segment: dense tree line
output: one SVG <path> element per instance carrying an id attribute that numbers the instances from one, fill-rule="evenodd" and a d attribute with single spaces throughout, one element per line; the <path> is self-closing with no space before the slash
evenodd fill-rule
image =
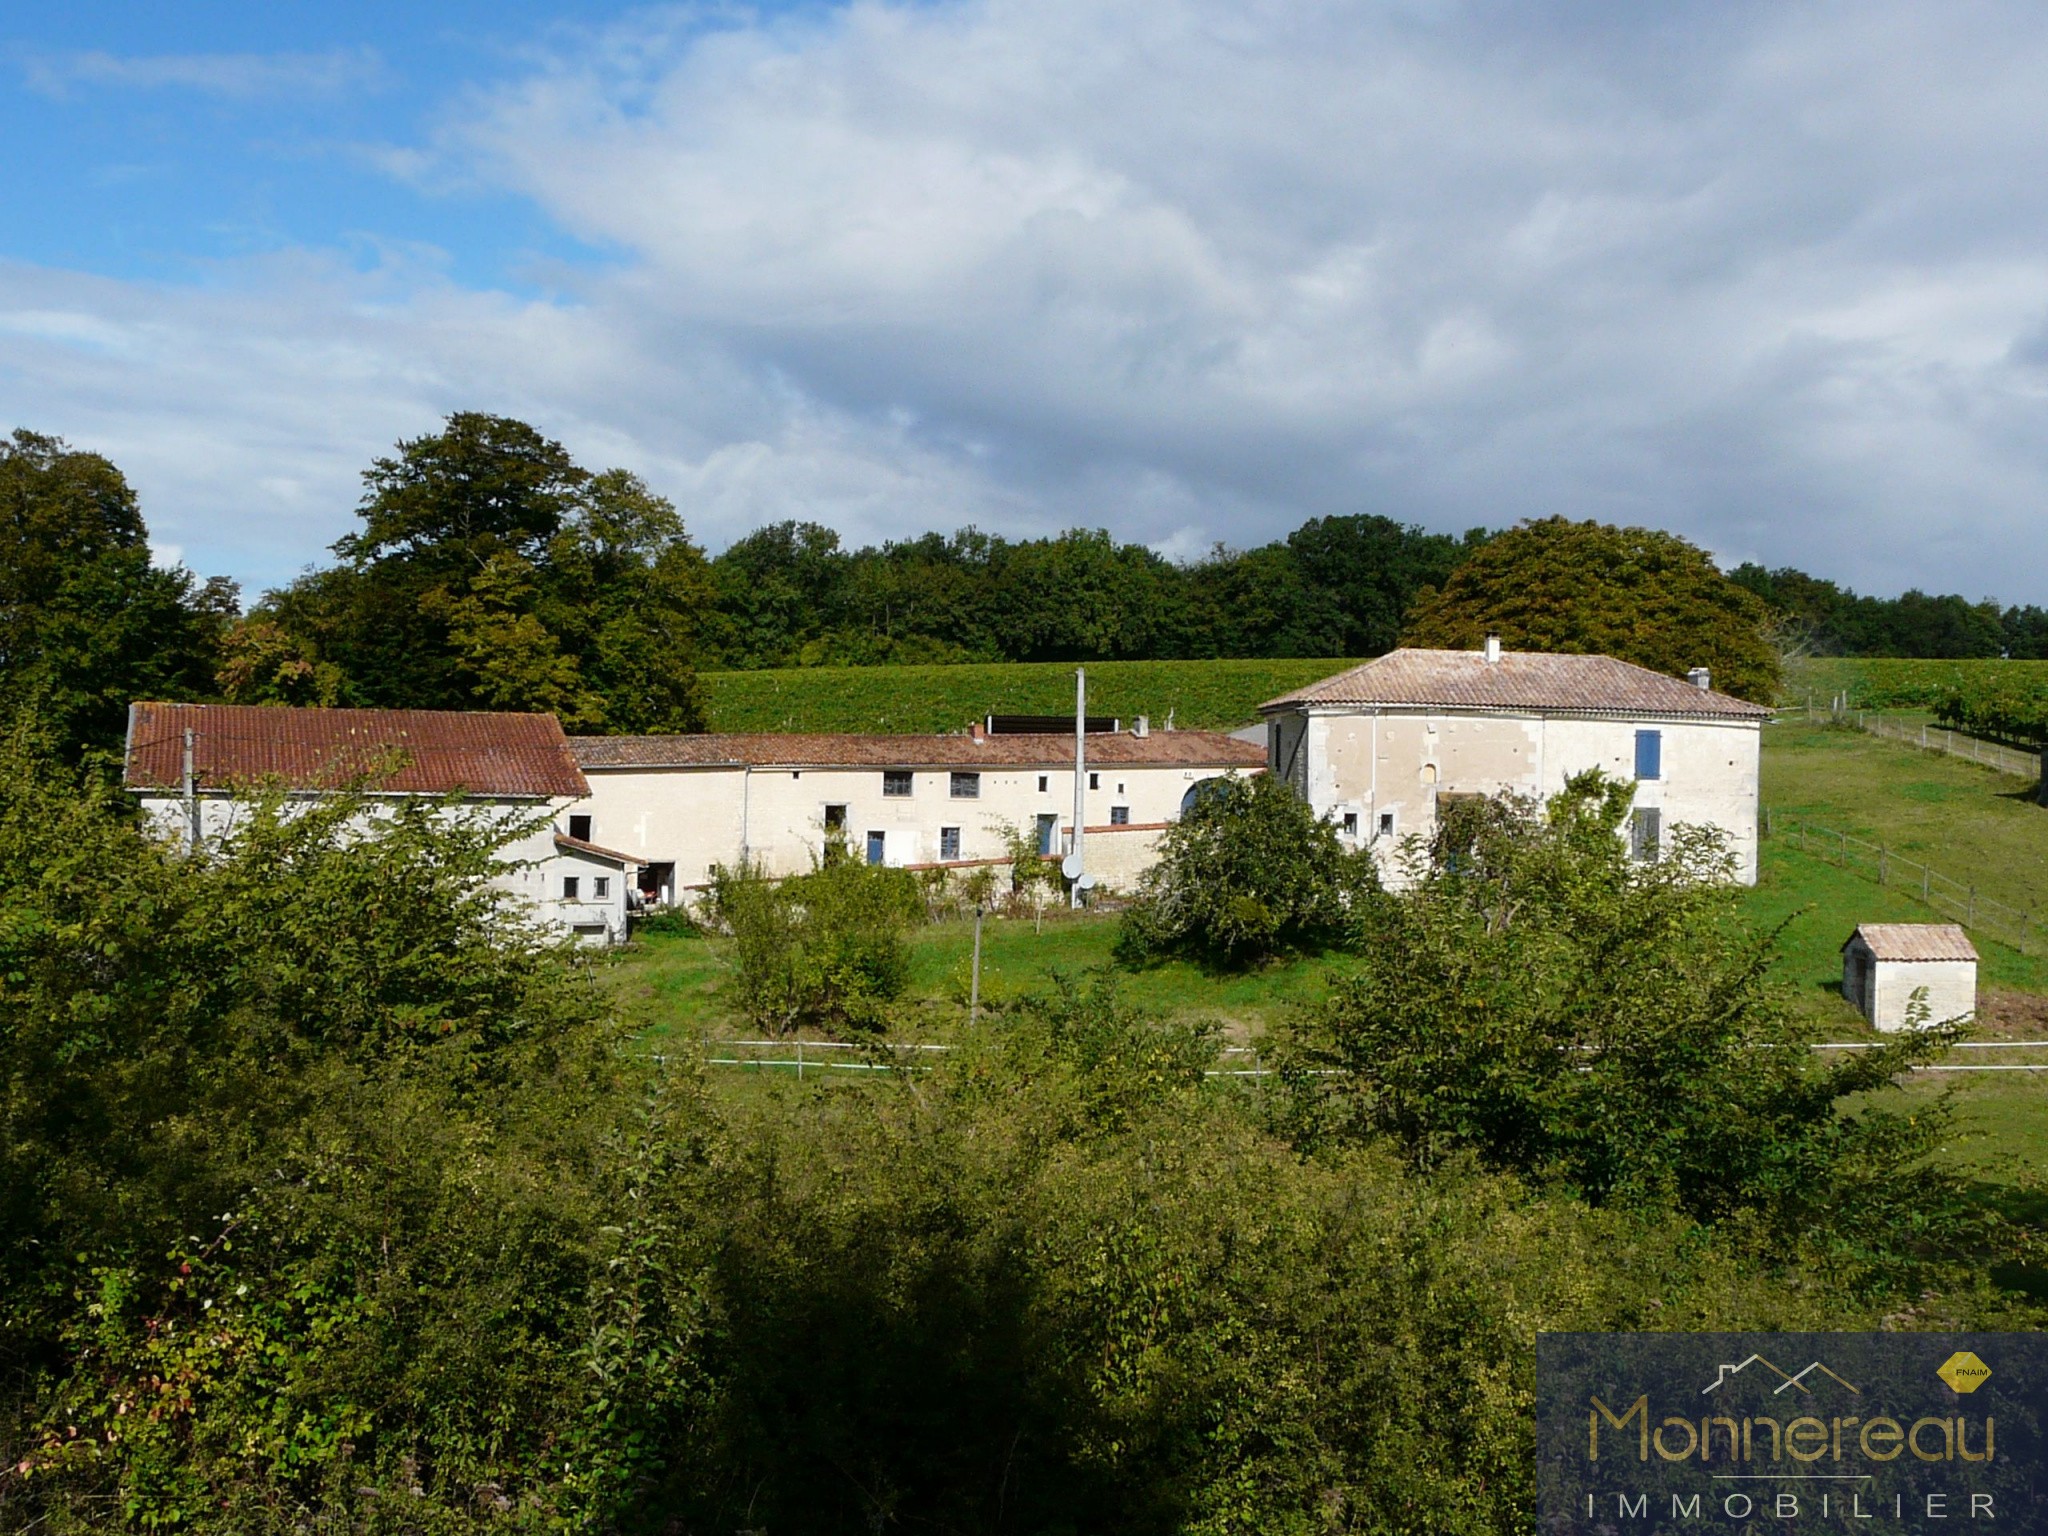
<path id="1" fill-rule="evenodd" d="M 126 702 L 144 696 L 264 703 L 549 710 L 580 731 L 688 730 L 700 727 L 699 670 L 799 665 L 1378 655 L 1402 643 L 1468 646 L 1496 631 L 1513 647 L 1606 651 L 1668 672 L 1706 663 L 1723 687 L 1762 699 L 1775 684 L 1776 654 L 2048 656 L 2048 611 L 1920 594 L 1871 599 L 1799 572 L 1747 565 L 1724 577 L 1699 548 L 1668 534 L 1556 518 L 1452 538 L 1371 513 L 1311 519 L 1277 542 L 1179 563 L 1099 529 L 1014 540 L 970 528 L 849 549 L 825 526 L 789 520 L 755 531 L 708 559 L 675 508 L 626 469 L 589 470 L 528 424 L 507 418 L 460 412 L 366 470 L 357 528 L 333 546 L 334 559 L 242 609 L 233 583 L 153 564 L 137 496 L 108 459 L 23 430 L 0 445 L 0 704 L 35 700 L 75 753 L 117 749 Z"/>
<path id="2" fill-rule="evenodd" d="M 1947 659 L 2009 657 L 2027 659 L 2048 659 L 2048 610 L 2036 605 L 2004 606 L 1989 598 L 1973 602 L 1957 594 L 1931 595 L 1914 588 L 1893 599 L 1862 596 L 1836 583 L 1789 568 L 1770 569 L 1751 563 L 1735 567 L 1729 578 L 1761 599 L 1772 613 L 1773 637 L 1786 654 Z"/>

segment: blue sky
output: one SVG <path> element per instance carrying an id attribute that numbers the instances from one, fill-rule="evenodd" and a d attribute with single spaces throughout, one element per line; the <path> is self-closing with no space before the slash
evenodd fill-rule
<path id="1" fill-rule="evenodd" d="M 2048 13 L 2020 2 L 1510 6 L 1503 0 L 865 0 L 786 8 L 508 4 L 16 7 L 0 16 L 0 418 L 109 453 L 131 476 L 165 555 L 259 588 L 287 579 L 350 527 L 361 468 L 456 408 L 528 418 L 593 466 L 626 465 L 671 498 L 710 548 L 776 517 L 814 517 L 861 541 L 971 523 L 1015 534 L 1100 525 L 1178 556 L 1275 537 L 1311 515 L 1367 510 L 1450 530 L 1560 512 L 1673 528 L 1727 558 L 1795 564 L 1882 593 L 1912 585 L 2048 603 Z"/>
<path id="2" fill-rule="evenodd" d="M 430 248 L 458 282 L 520 287 L 543 261 L 592 258 L 529 203 L 505 192 L 473 186 L 420 188 L 395 175 L 389 158 L 418 143 L 467 91 L 521 74 L 541 39 L 571 37 L 626 10 L 624 6 L 571 8 L 522 0 L 435 5 L 283 3 L 204 5 L 80 4 L 13 9 L 0 29 L 8 78 L 0 99 L 0 141 L 16 147 L 0 229 L 8 256 L 144 281 L 204 282 L 215 263 L 301 247 L 330 248 L 368 266 L 380 245 Z"/>

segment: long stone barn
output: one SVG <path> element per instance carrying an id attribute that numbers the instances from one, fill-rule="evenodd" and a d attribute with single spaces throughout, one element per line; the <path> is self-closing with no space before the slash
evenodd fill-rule
<path id="1" fill-rule="evenodd" d="M 571 737 L 570 748 L 590 787 L 589 800 L 569 817 L 573 834 L 628 853 L 643 865 L 641 892 L 654 903 L 673 903 L 709 881 L 712 867 L 750 859 L 772 875 L 803 873 L 834 839 L 870 862 L 896 867 L 971 866 L 1007 857 L 1006 834 L 1025 834 L 1043 854 L 1062 855 L 1070 845 L 1075 798 L 1073 734 L 1002 733 L 978 725 L 961 735 L 893 735 L 781 733 Z M 1142 720 L 1135 729 L 1092 731 L 1086 735 L 1085 858 L 1089 871 L 1108 889 L 1129 888 L 1153 862 L 1160 834 L 1180 816 L 1202 782 L 1221 776 L 1261 772 L 1266 762 L 1262 747 L 1214 731 L 1152 730 Z"/>

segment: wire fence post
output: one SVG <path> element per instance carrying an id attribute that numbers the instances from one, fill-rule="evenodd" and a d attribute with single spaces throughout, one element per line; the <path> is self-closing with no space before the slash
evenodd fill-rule
<path id="1" fill-rule="evenodd" d="M 799 1038 L 796 1044 L 796 1074 L 798 1082 L 802 1082 L 804 1067 L 803 1042 Z"/>
<path id="2" fill-rule="evenodd" d="M 1930 887 L 1931 871 L 1928 866 L 1923 865 L 1922 900 L 1924 904 L 1931 904 L 1930 895 Z"/>
<path id="3" fill-rule="evenodd" d="M 1888 854 L 1884 845 L 1879 844 L 1879 883 L 1881 887 L 1888 884 Z"/>

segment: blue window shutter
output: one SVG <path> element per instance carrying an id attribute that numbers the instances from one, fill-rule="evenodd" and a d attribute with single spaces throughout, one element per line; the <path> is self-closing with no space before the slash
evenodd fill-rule
<path id="1" fill-rule="evenodd" d="M 1661 732 L 1654 730 L 1638 730 L 1635 737 L 1635 777 L 1639 780 L 1656 780 L 1661 778 Z"/>

